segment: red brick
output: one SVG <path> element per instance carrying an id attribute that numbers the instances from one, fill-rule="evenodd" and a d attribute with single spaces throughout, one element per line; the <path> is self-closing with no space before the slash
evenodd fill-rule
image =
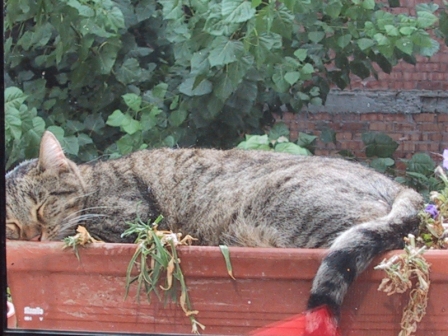
<path id="1" fill-rule="evenodd" d="M 434 123 L 436 118 L 436 115 L 431 113 L 420 113 L 422 114 L 417 114 L 414 116 L 414 120 L 417 122 L 425 122 Z"/>

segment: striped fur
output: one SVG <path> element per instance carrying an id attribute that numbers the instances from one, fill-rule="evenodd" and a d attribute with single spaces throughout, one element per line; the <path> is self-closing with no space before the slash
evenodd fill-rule
<path id="1" fill-rule="evenodd" d="M 349 286 L 360 272 L 366 268 L 374 256 L 391 249 L 400 248 L 403 244 L 403 237 L 418 228 L 417 212 L 423 202 L 420 195 L 361 165 L 333 158 L 295 156 L 281 153 L 236 150 L 226 151 L 207 149 L 157 149 L 137 152 L 116 160 L 76 165 L 65 157 L 59 144 L 51 133 L 46 132 L 42 140 L 39 159 L 24 162 L 6 175 L 7 237 L 11 239 L 31 239 L 37 236 L 44 240 L 59 240 L 74 233 L 78 224 L 84 224 L 94 237 L 111 242 L 131 242 L 132 238 L 122 239 L 121 234 L 127 226 L 126 222 L 135 220 L 137 214 L 145 221 L 162 213 L 166 219 L 165 226 L 173 230 L 196 236 L 202 245 L 224 244 L 238 246 L 330 248 L 330 252 L 324 260 L 315 277 L 309 301 L 309 309 L 326 303 L 337 313 Z"/>

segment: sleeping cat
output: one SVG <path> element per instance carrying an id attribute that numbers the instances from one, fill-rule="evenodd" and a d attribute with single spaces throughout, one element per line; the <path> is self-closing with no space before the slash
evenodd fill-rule
<path id="1" fill-rule="evenodd" d="M 78 224 L 84 225 L 93 237 L 108 242 L 133 242 L 133 237 L 122 238 L 121 234 L 128 227 L 124 222 L 136 220 L 137 212 L 145 222 L 163 213 L 165 225 L 169 229 L 196 237 L 202 245 L 225 244 L 231 246 L 330 248 L 329 253 L 323 261 L 314 280 L 308 304 L 309 310 L 326 304 L 336 317 L 349 286 L 368 265 L 375 256 L 385 251 L 403 247 L 403 238 L 409 233 L 415 233 L 418 227 L 417 213 L 424 202 L 419 194 L 392 181 L 387 177 L 358 164 L 335 158 L 296 156 L 289 154 L 259 151 L 196 149 L 161 149 L 140 151 L 115 160 L 94 162 L 77 165 L 65 157 L 58 141 L 51 132 L 45 132 L 41 142 L 39 158 L 24 162 L 6 175 L 6 238 L 28 240 L 59 240 L 74 233 Z"/>

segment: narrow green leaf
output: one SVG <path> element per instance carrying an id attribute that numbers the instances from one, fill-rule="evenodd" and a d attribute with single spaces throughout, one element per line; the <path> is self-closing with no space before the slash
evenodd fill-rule
<path id="1" fill-rule="evenodd" d="M 233 271 L 231 262 L 230 257 L 230 253 L 228 247 L 224 245 L 219 245 L 219 247 L 223 256 L 225 260 L 227 271 L 230 277 L 234 280 L 236 280 L 234 276 L 233 275 Z"/>

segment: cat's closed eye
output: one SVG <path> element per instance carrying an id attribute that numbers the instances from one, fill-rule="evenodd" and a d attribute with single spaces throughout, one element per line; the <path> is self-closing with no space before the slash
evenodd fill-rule
<path id="1" fill-rule="evenodd" d="M 7 222 L 6 225 L 6 237 L 9 239 L 20 239 L 21 235 L 21 231 L 20 227 L 17 223 L 13 222 Z"/>
<path id="2" fill-rule="evenodd" d="M 45 203 L 42 203 L 36 210 L 35 212 L 36 218 L 38 222 L 43 223 L 45 222 L 44 217 L 44 215 Z"/>

